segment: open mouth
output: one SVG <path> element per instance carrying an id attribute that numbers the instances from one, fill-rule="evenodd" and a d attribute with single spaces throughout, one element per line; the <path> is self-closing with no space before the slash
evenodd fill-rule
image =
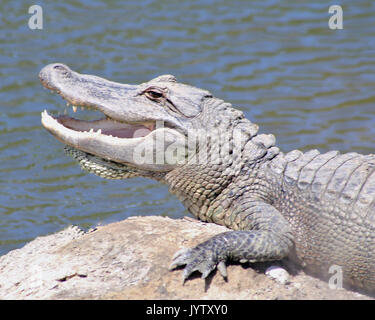
<path id="1" fill-rule="evenodd" d="M 144 137 L 155 130 L 155 123 L 153 122 L 130 124 L 132 123 L 121 122 L 110 118 L 106 116 L 96 120 L 81 120 L 65 115 L 60 115 L 55 117 L 48 114 L 48 113 L 45 109 L 42 113 L 42 120 L 43 124 L 48 124 L 52 125 L 54 122 L 54 126 L 59 127 L 63 126 L 67 130 L 71 130 L 77 133 L 93 134 L 125 139 Z M 83 105 L 77 106 L 72 105 L 72 109 L 75 114 L 79 108 L 93 109 L 92 104 L 89 108 Z M 93 108 L 97 110 L 99 110 L 98 108 Z"/>
<path id="2" fill-rule="evenodd" d="M 116 83 L 95 76 L 83 75 L 76 73 L 63 64 L 49 64 L 39 72 L 39 77 L 44 87 L 61 96 L 73 110 L 73 115 L 60 115 L 56 116 L 50 115 L 45 109 L 41 115 L 41 120 L 44 127 L 56 138 L 69 147 L 94 156 L 98 158 L 147 170 L 160 171 L 167 171 L 174 167 L 178 157 L 184 158 L 185 154 L 175 150 L 185 150 L 186 135 L 176 130 L 176 124 L 165 121 L 159 121 L 160 117 L 165 116 L 163 108 L 156 108 L 157 112 L 153 115 L 154 107 L 145 97 L 138 97 L 140 94 L 137 86 Z M 80 108 L 97 110 L 102 114 L 95 119 L 90 118 L 78 119 L 75 115 Z"/>
<path id="3" fill-rule="evenodd" d="M 149 121 L 141 123 L 130 123 L 113 119 L 107 115 L 102 111 L 100 106 L 96 106 L 91 103 L 86 105 L 80 101 L 79 104 L 73 105 L 77 100 L 72 98 L 66 97 L 61 91 L 50 88 L 42 82 L 45 87 L 53 92 L 57 93 L 67 101 L 67 106 L 72 105 L 74 115 L 78 109 L 92 109 L 102 112 L 103 116 L 95 120 L 82 120 L 66 115 L 51 116 L 45 109 L 41 115 L 41 120 L 44 127 L 59 140 L 66 145 L 106 160 L 111 160 L 120 163 L 132 163 L 131 151 L 135 148 L 140 145 L 156 131 L 156 121 Z"/>
<path id="4" fill-rule="evenodd" d="M 65 135 L 69 136 L 68 132 L 76 135 L 85 134 L 85 136 L 92 134 L 121 139 L 130 139 L 144 137 L 154 131 L 156 126 L 154 121 L 132 123 L 121 120 L 111 118 L 100 105 L 96 105 L 94 101 L 98 94 L 97 90 L 92 91 L 93 83 L 98 88 L 103 87 L 104 97 L 106 93 L 105 82 L 109 82 L 107 85 L 110 89 L 113 83 L 103 79 L 96 78 L 91 76 L 95 80 L 88 80 L 83 76 L 77 75 L 66 66 L 61 64 L 55 64 L 47 66 L 41 70 L 39 77 L 42 84 L 46 89 L 61 96 L 66 102 L 67 107 L 72 106 L 73 112 L 76 113 L 78 109 L 93 109 L 102 112 L 103 116 L 99 119 L 90 121 L 77 119 L 66 115 L 52 116 L 45 110 L 42 113 L 42 124 L 61 141 Z M 76 94 L 73 95 L 63 91 L 55 82 L 52 78 L 54 74 L 62 76 L 66 80 L 73 79 L 77 86 Z M 79 93 L 85 94 L 84 91 L 88 91 L 92 95 L 92 99 L 83 100 Z M 86 89 L 82 92 L 81 83 L 86 84 Z M 67 83 L 68 87 L 73 85 L 71 83 Z M 68 144 L 70 141 L 62 141 Z"/>

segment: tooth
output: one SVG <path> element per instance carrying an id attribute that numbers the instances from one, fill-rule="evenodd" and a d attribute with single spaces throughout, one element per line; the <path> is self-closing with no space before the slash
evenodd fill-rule
<path id="1" fill-rule="evenodd" d="M 66 104 L 66 106 L 69 106 L 70 105 L 68 101 Z"/>
<path id="2" fill-rule="evenodd" d="M 100 134 L 102 133 L 102 130 L 100 129 L 96 132 Z"/>
<path id="3" fill-rule="evenodd" d="M 94 131 L 92 127 L 89 131 L 91 133 L 95 132 Z"/>
<path id="4" fill-rule="evenodd" d="M 154 124 L 152 123 L 148 124 L 145 124 L 143 125 L 151 131 L 153 131 L 154 127 Z"/>
<path id="5" fill-rule="evenodd" d="M 78 111 L 77 110 L 77 106 L 72 106 L 74 112 Z"/>

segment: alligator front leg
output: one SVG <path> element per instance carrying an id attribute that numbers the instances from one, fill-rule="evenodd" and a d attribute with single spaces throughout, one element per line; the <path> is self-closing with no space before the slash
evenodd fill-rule
<path id="1" fill-rule="evenodd" d="M 279 260 L 287 256 L 293 246 L 293 237 L 289 224 L 284 218 L 279 211 L 269 204 L 259 201 L 250 201 L 248 202 L 235 204 L 231 211 L 235 215 L 240 214 L 243 220 L 238 224 L 245 230 L 227 232 L 217 235 L 193 248 L 179 250 L 173 258 L 170 270 L 174 269 L 179 266 L 185 266 L 183 273 L 183 282 L 195 271 L 202 272 L 202 278 L 205 278 L 217 267 L 223 277 L 227 276 L 225 263 L 229 260 L 244 262 L 254 262 Z"/>

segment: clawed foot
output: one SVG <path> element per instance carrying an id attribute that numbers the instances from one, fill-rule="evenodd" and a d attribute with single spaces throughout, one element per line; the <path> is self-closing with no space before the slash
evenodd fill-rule
<path id="1" fill-rule="evenodd" d="M 194 248 L 185 248 L 180 250 L 174 255 L 173 260 L 168 270 L 172 270 L 180 266 L 185 266 L 182 277 L 183 277 L 183 284 L 187 279 L 194 271 L 198 271 L 202 274 L 201 278 L 204 279 L 217 267 L 217 268 L 224 279 L 227 279 L 227 274 L 225 262 L 226 261 L 218 259 L 213 251 L 198 246 Z"/>

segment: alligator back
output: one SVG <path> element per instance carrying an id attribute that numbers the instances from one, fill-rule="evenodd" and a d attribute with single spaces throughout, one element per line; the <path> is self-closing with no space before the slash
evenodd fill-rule
<path id="1" fill-rule="evenodd" d="M 328 278 L 332 266 L 342 268 L 344 282 L 349 285 L 375 291 L 375 155 L 362 155 L 355 153 L 340 154 L 336 150 L 322 154 L 315 150 L 304 153 L 295 150 L 273 161 L 273 170 L 282 173 L 281 196 L 276 197 L 275 206 L 291 224 L 293 230 L 297 257 L 308 270 Z"/>

